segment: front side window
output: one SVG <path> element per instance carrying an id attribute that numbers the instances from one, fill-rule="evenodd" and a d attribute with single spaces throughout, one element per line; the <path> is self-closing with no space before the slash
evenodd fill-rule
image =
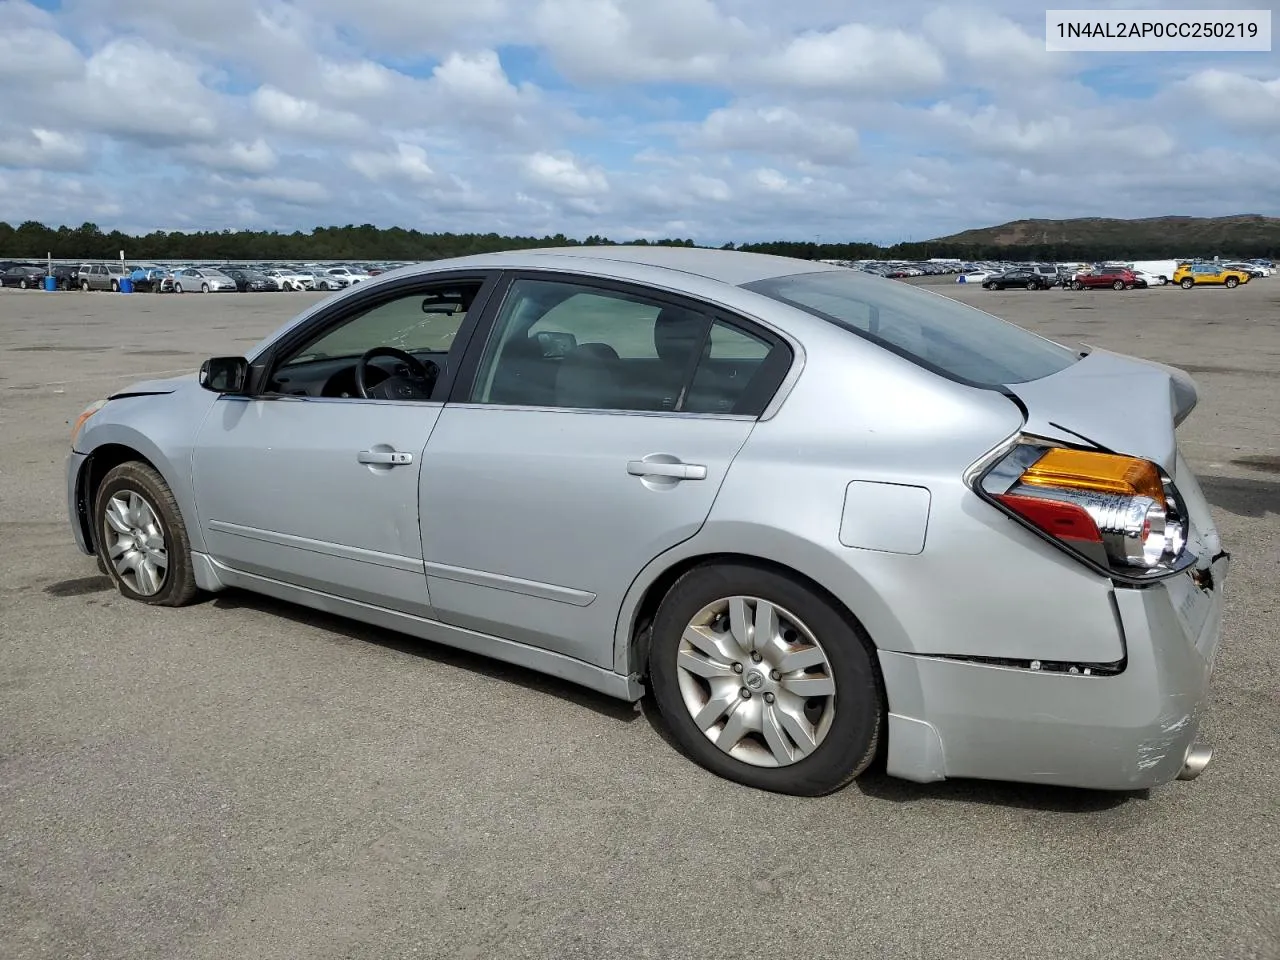
<path id="1" fill-rule="evenodd" d="M 692 307 L 672 305 L 640 294 L 559 281 L 519 279 L 512 284 L 483 355 L 470 399 L 478 403 L 585 409 L 736 414 L 755 413 L 762 377 L 772 376 L 776 365 L 764 362 L 786 347 Z"/>
<path id="2" fill-rule="evenodd" d="M 291 351 L 274 367 L 270 389 L 277 392 L 335 397 L 428 400 L 441 367 L 481 287 L 481 281 L 463 281 L 402 293 L 359 308 L 335 326 L 328 325 L 317 335 Z M 400 390 L 397 379 L 410 379 L 412 389 Z M 385 381 L 389 384 L 378 394 L 367 389 Z M 363 355 L 377 348 L 378 352 L 362 363 Z"/>
<path id="3" fill-rule="evenodd" d="M 746 284 L 744 288 L 790 305 L 845 328 L 946 377 L 979 386 L 994 387 L 1040 379 L 1069 367 L 1078 359 L 1073 351 L 981 310 L 919 288 L 890 282 L 847 269 L 778 277 Z"/>

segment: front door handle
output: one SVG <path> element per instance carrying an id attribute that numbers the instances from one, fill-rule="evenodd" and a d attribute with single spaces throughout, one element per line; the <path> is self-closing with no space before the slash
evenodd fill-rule
<path id="1" fill-rule="evenodd" d="M 357 455 L 358 462 L 363 464 L 400 465 L 411 464 L 414 458 L 412 453 L 392 450 L 386 451 L 362 450 Z"/>
<path id="2" fill-rule="evenodd" d="M 660 477 L 684 480 L 701 480 L 707 478 L 707 466 L 699 464 L 689 464 L 678 462 L 667 462 L 647 460 L 633 460 L 628 462 L 627 469 L 628 474 L 641 477 Z"/>

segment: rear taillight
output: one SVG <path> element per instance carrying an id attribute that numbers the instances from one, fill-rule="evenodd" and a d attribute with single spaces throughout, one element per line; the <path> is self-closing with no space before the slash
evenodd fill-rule
<path id="1" fill-rule="evenodd" d="M 1195 558 L 1186 550 L 1185 522 L 1174 483 L 1152 461 L 1098 451 L 1062 447 L 1025 438 L 975 478 L 976 490 L 997 507 L 1095 568 L 1111 576 L 1131 582 L 1156 579 L 1187 567 Z"/>

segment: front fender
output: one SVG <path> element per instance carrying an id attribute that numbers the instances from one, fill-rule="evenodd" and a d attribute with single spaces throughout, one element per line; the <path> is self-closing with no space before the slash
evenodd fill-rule
<path id="1" fill-rule="evenodd" d="M 217 396 L 199 389 L 179 391 L 171 394 L 134 396 L 113 400 L 89 420 L 77 438 L 76 451 L 87 455 L 81 467 L 82 474 L 93 463 L 95 453 L 109 447 L 133 450 L 159 472 L 172 491 L 180 509 L 193 551 L 204 552 L 205 548 L 198 518 L 191 472 L 193 446 L 202 425 Z"/>

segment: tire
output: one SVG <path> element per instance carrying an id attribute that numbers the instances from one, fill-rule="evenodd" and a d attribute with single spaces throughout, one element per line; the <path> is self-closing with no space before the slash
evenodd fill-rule
<path id="1" fill-rule="evenodd" d="M 1194 279 L 1190 277 L 1185 277 L 1178 283 L 1182 289 L 1191 289 L 1194 284 Z"/>
<path id="2" fill-rule="evenodd" d="M 1035 290 L 1039 288 L 1039 283 L 1033 280 L 1029 280 L 1026 284 L 1026 290 Z"/>
<path id="3" fill-rule="evenodd" d="M 1120 290 L 1125 289 L 1125 284 L 1123 280 L 1117 280 L 1112 283 L 1112 288 L 1116 290 Z"/>
<path id="4" fill-rule="evenodd" d="M 201 284 L 201 292 L 207 295 L 210 291 L 210 286 L 206 283 Z"/>
<path id="5" fill-rule="evenodd" d="M 112 292 L 119 292 L 119 284 L 117 280 L 112 280 L 110 288 Z"/>
<path id="6" fill-rule="evenodd" d="M 802 581 L 758 566 L 734 563 L 697 566 L 679 578 L 662 601 L 653 624 L 648 661 L 650 685 L 659 708 L 680 748 L 698 764 L 724 778 L 757 789 L 800 796 L 819 796 L 840 790 L 871 765 L 879 749 L 886 705 L 872 656 L 871 640 L 849 617 Z M 714 661 L 687 644 L 686 629 L 694 620 L 709 620 L 709 610 L 728 608 L 730 598 L 749 598 L 771 604 L 791 637 L 803 637 L 806 630 L 816 642 L 818 663 L 810 662 L 809 684 L 829 680 L 835 696 L 811 692 L 806 699 L 789 687 L 805 677 L 764 671 L 775 658 L 761 659 L 759 668 L 729 640 L 729 653 Z M 773 748 L 760 732 L 744 733 L 732 744 L 737 757 L 720 748 L 695 721 L 693 712 L 711 701 L 711 684 L 678 664 L 699 664 L 711 670 L 727 706 L 709 725 L 721 737 L 730 717 L 778 717 Z M 778 732 L 801 722 L 817 745 L 806 752 L 796 751 L 800 738 Z M 782 712 L 782 702 L 789 701 L 800 720 Z M 751 602 L 742 603 L 751 618 Z M 729 665 L 741 662 L 743 671 Z"/>
<path id="7" fill-rule="evenodd" d="M 90 292 L 90 285 L 88 280 L 82 280 L 81 283 L 81 290 L 84 292 Z"/>
<path id="8" fill-rule="evenodd" d="M 180 283 L 175 282 L 174 287 L 174 292 L 180 294 L 184 292 Z"/>
<path id="9" fill-rule="evenodd" d="M 1082 282 L 1078 280 L 1072 282 L 1071 287 L 1074 291 L 1079 291 L 1083 290 L 1084 286 Z"/>
<path id="10" fill-rule="evenodd" d="M 24 290 L 28 288 L 28 282 L 24 279 L 19 281 L 19 288 Z"/>
<path id="11" fill-rule="evenodd" d="M 129 461 L 112 468 L 103 479 L 94 498 L 94 524 L 97 555 L 120 593 L 127 598 L 151 605 L 176 607 L 190 603 L 198 594 L 187 533 L 176 500 L 164 479 L 150 466 L 139 461 Z M 120 571 L 111 557 L 111 545 L 129 535 L 120 531 L 122 521 L 127 528 L 151 534 L 150 545 L 153 549 L 158 539 L 167 561 L 158 578 L 158 589 L 150 590 L 141 572 Z M 137 550 L 137 541 L 123 556 L 150 558 L 157 556 L 154 549 Z M 137 509 L 124 515 L 117 507 L 131 505 Z M 138 512 L 138 502 L 145 506 L 145 513 Z"/>
<path id="12" fill-rule="evenodd" d="M 1228 288 L 1235 288 L 1239 283 L 1238 278 L 1234 277 L 1228 277 L 1225 281 L 1225 286 Z"/>
<path id="13" fill-rule="evenodd" d="M 984 289 L 990 290 L 994 290 L 996 288 L 994 283 L 988 282 L 984 282 L 983 285 Z"/>

